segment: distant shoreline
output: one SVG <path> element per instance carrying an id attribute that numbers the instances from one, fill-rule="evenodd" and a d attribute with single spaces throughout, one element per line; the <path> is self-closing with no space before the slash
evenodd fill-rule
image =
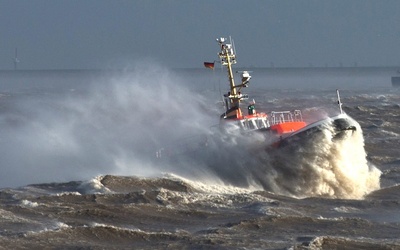
<path id="1" fill-rule="evenodd" d="M 400 75 L 400 67 L 389 66 L 387 67 L 237 67 L 235 70 L 239 71 L 244 70 L 254 71 L 255 72 L 260 71 L 272 73 L 293 73 L 300 72 L 317 73 L 342 72 L 352 72 L 356 73 L 358 72 L 362 73 L 369 72 L 371 73 L 376 72 L 384 72 L 389 73 L 393 75 Z M 0 76 L 18 76 L 22 75 L 61 74 L 92 74 L 117 73 L 132 72 L 136 70 L 133 68 L 131 69 L 21 69 L 13 70 L 15 69 L 1 70 L 0 68 Z M 201 67 L 196 68 L 171 68 L 168 70 L 179 72 L 186 72 L 186 73 L 203 71 L 206 72 L 212 72 L 213 70 L 208 69 Z M 220 67 L 216 67 L 213 71 L 221 71 Z"/>
<path id="2" fill-rule="evenodd" d="M 334 69 L 336 70 L 341 69 L 345 70 L 350 69 L 393 69 L 400 70 L 400 66 L 345 66 L 339 67 L 341 66 L 327 67 L 323 66 L 307 67 L 258 67 L 250 66 L 246 67 L 240 66 L 237 68 L 261 69 L 266 70 L 310 70 L 315 69 L 319 70 L 324 69 Z M 54 69 L 0 69 L 0 72 L 15 72 L 26 71 L 30 72 L 35 71 L 77 71 L 75 72 L 82 71 L 129 71 L 135 68 L 124 68 L 120 69 L 116 68 L 114 69 L 110 68 L 100 69 L 76 69 L 72 68 L 66 69 L 58 69 L 56 68 Z M 204 67 L 198 66 L 200 67 L 177 68 L 169 68 L 175 70 L 192 70 L 205 69 Z M 216 68 L 219 68 L 217 63 Z"/>

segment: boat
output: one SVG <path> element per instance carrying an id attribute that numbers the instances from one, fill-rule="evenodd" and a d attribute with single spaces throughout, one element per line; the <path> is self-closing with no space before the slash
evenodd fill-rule
<path id="1" fill-rule="evenodd" d="M 345 113 L 342 108 L 342 104 L 340 98 L 339 90 L 336 90 L 339 109 L 340 114 L 309 123 L 303 120 L 302 114 L 301 110 L 260 112 L 256 108 L 256 103 L 254 99 L 249 102 L 249 95 L 242 93 L 244 89 L 249 87 L 251 78 L 250 71 L 235 71 L 241 74 L 240 83 L 236 85 L 235 80 L 233 66 L 237 63 L 236 54 L 233 39 L 220 38 L 216 39 L 220 49 L 217 55 L 220 61 L 204 62 L 206 68 L 214 69 L 215 63 L 218 62 L 227 70 L 229 89 L 223 96 L 225 110 L 220 116 L 218 128 L 225 140 L 227 136 L 232 138 L 239 137 L 242 139 L 244 135 L 249 138 L 251 134 L 262 135 L 261 150 L 270 150 L 273 148 L 282 148 L 289 145 L 294 146 L 307 140 L 314 134 L 322 131 L 328 128 L 333 130 L 333 139 L 341 137 L 347 131 L 354 131 L 358 128 L 358 123 Z M 175 158 L 186 154 L 190 157 L 199 152 L 202 157 L 208 157 L 200 152 L 209 146 L 210 142 L 205 134 L 195 137 L 191 136 L 173 144 L 157 150 L 156 155 L 157 158 Z M 260 149 L 260 142 L 258 139 L 256 147 L 259 152 Z M 215 147 L 220 148 L 227 144 L 220 143 Z M 219 141 L 214 138 L 213 142 Z"/>
<path id="2" fill-rule="evenodd" d="M 226 38 L 218 38 L 217 41 L 220 48 L 218 55 L 220 64 L 227 68 L 229 87 L 229 92 L 224 95 L 224 101 L 225 111 L 220 117 L 220 129 L 227 132 L 231 132 L 236 129 L 244 133 L 260 132 L 269 136 L 269 138 L 275 137 L 271 144 L 277 147 L 286 145 L 295 138 L 299 138 L 322 130 L 328 124 L 334 128 L 334 136 L 340 136 L 343 131 L 356 130 L 358 124 L 343 111 L 339 91 L 340 90 L 336 90 L 340 114 L 335 116 L 330 117 L 308 124 L 303 119 L 301 111 L 297 109 L 292 111 L 272 111 L 267 114 L 266 112 L 257 112 L 254 100 L 247 104 L 247 114 L 243 110 L 243 105 L 244 101 L 249 99 L 248 95 L 242 93 L 243 89 L 249 87 L 251 77 L 249 71 L 236 71 L 242 75 L 240 84 L 235 83 L 232 66 L 237 63 L 235 50 L 232 39 L 227 40 Z M 207 62 L 203 64 L 210 69 L 210 63 Z"/>
<path id="3" fill-rule="evenodd" d="M 224 95 L 225 112 L 220 117 L 221 119 L 220 124 L 222 129 L 230 128 L 234 127 L 239 128 L 244 132 L 267 131 L 281 135 L 292 133 L 307 126 L 303 119 L 300 110 L 288 111 L 272 111 L 269 116 L 263 112 L 258 112 L 255 107 L 255 101 L 249 102 L 246 115 L 242 110 L 241 103 L 248 99 L 248 95 L 242 93 L 242 89 L 248 87 L 250 82 L 251 77 L 248 71 L 241 71 L 241 83 L 237 85 L 235 83 L 232 66 L 237 63 L 235 49 L 232 40 L 228 44 L 226 37 L 217 39 L 220 49 L 218 55 L 221 65 L 226 67 L 228 73 L 229 87 L 229 92 Z"/>

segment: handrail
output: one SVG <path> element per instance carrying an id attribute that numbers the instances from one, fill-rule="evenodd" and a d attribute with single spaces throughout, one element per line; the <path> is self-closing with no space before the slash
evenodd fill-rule
<path id="1" fill-rule="evenodd" d="M 272 125 L 277 124 L 288 122 L 301 121 L 303 121 L 302 115 L 300 110 L 295 110 L 293 111 L 272 111 L 270 116 L 271 122 Z"/>

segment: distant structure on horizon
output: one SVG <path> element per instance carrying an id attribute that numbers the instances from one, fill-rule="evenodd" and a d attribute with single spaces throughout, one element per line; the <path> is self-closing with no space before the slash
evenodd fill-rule
<path id="1" fill-rule="evenodd" d="M 391 82 L 393 87 L 400 87 L 400 76 L 395 76 L 391 77 Z"/>
<path id="2" fill-rule="evenodd" d="M 14 65 L 14 70 L 17 70 L 17 64 L 20 62 L 18 58 L 17 52 L 17 48 L 15 48 L 15 52 Z"/>

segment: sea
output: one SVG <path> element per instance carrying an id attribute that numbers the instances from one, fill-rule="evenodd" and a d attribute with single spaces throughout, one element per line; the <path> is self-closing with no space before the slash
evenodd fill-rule
<path id="1" fill-rule="evenodd" d="M 287 150 L 265 146 L 265 140 L 247 135 L 225 135 L 218 129 L 219 117 L 224 111 L 222 96 L 228 92 L 227 73 L 224 69 L 172 69 L 156 63 L 139 63 L 119 70 L 0 70 L 0 229 L 0 249 L 375 249 L 400 249 L 400 89 L 392 86 L 391 77 L 399 73 L 396 67 L 280 68 L 248 68 L 252 77 L 248 88 L 242 89 L 258 112 L 301 110 L 303 119 L 310 123 L 339 113 L 337 94 L 339 88 L 343 110 L 358 123 L 357 129 L 338 139 L 332 139 L 329 131 L 310 138 L 309 143 Z M 240 82 L 240 73 L 235 75 Z"/>

